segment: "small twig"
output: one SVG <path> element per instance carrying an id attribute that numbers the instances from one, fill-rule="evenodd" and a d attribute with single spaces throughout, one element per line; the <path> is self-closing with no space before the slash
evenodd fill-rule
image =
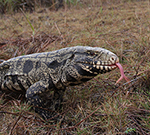
<path id="1" fill-rule="evenodd" d="M 20 112 L 20 114 L 16 121 L 11 129 L 9 133 L 9 135 L 12 135 L 12 133 L 15 127 L 19 120 L 22 116 L 22 112 Z"/>
<path id="2" fill-rule="evenodd" d="M 55 26 L 61 36 L 61 37 L 64 41 L 64 37 L 61 32 L 59 28 L 58 27 L 57 23 L 55 21 Z"/>
<path id="3" fill-rule="evenodd" d="M 5 42 L 1 42 L 0 45 L 1 46 L 6 45 L 6 43 Z"/>
<path id="4" fill-rule="evenodd" d="M 149 135 L 143 131 L 142 128 L 134 118 L 130 116 L 130 119 L 131 117 L 132 121 L 134 121 L 134 122 L 140 130 L 141 131 L 143 135 Z"/>
<path id="5" fill-rule="evenodd" d="M 150 69 L 146 69 L 148 70 L 145 70 L 137 74 L 137 76 L 138 76 L 143 73 L 150 71 Z"/>
<path id="6" fill-rule="evenodd" d="M 57 29 L 60 35 L 62 35 L 62 34 L 59 29 L 57 24 L 56 23 L 55 21 L 55 26 Z"/>
<path id="7" fill-rule="evenodd" d="M 52 130 L 53 129 L 50 129 L 47 134 L 47 135 L 51 135 L 50 134 Z"/>
<path id="8" fill-rule="evenodd" d="M 8 103 L 12 103 L 9 101 L 5 103 L 0 105 L 0 109 L 4 108 Z M 1 110 L 0 112 L 1 114 Z"/>
<path id="9" fill-rule="evenodd" d="M 13 57 L 15 57 L 19 49 L 16 49 L 16 50 L 13 55 Z"/>
<path id="10" fill-rule="evenodd" d="M 130 84 L 127 88 L 126 89 L 134 85 L 132 84 L 131 86 L 131 83 L 135 82 L 136 81 L 142 77 L 143 76 L 140 76 L 136 78 L 131 80 L 130 81 L 123 84 L 121 85 L 124 86 L 128 84 Z"/>
<path id="11" fill-rule="evenodd" d="M 79 122 L 74 126 L 66 128 L 62 128 L 54 131 L 52 132 L 63 130 L 69 130 L 74 129 L 78 126 L 84 121 L 87 119 L 97 111 L 103 106 L 101 104 L 99 107 L 90 114 L 85 118 Z"/>
<path id="12" fill-rule="evenodd" d="M 31 28 L 34 36 L 35 32 L 34 28 L 31 23 L 27 16 L 25 14 L 23 10 L 21 9 L 23 8 L 19 8 L 20 10 L 23 14 Z"/>
<path id="13" fill-rule="evenodd" d="M 150 51 L 149 49 L 148 51 L 145 55 L 145 57 L 142 58 L 142 59 L 136 67 L 138 67 L 134 70 L 136 70 L 136 75 L 135 73 L 134 77 L 138 76 L 139 72 L 138 74 L 138 70 L 142 62 L 143 63 L 145 59 L 145 58 L 149 53 Z"/>
<path id="14" fill-rule="evenodd" d="M 19 115 L 19 113 L 15 113 L 4 111 L 0 111 L 0 113 L 4 113 L 11 114 L 17 116 Z M 27 118 L 26 116 L 25 118 Z"/>
<path id="15" fill-rule="evenodd" d="M 16 22 L 17 22 L 19 26 L 23 27 L 16 18 L 13 17 Z"/>
<path id="16" fill-rule="evenodd" d="M 121 41 L 121 63 L 123 60 L 123 41 Z"/>
<path id="17" fill-rule="evenodd" d="M 48 8 L 50 9 L 55 8 L 55 6 L 58 2 L 57 1 L 55 2 L 53 1 L 52 5 Z"/>

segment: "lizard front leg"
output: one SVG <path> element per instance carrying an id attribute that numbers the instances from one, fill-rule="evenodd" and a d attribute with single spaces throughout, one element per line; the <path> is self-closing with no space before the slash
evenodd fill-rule
<path id="1" fill-rule="evenodd" d="M 29 105 L 33 106 L 33 110 L 34 109 L 36 113 L 40 114 L 44 119 L 48 119 L 54 116 L 55 111 L 56 111 L 60 108 L 62 100 L 63 100 L 63 96 L 64 90 L 54 90 L 54 92 L 53 97 L 49 97 L 50 96 L 52 95 L 49 95 L 51 89 L 48 88 L 50 88 L 49 85 L 51 84 L 47 84 L 43 81 L 39 81 L 30 86 L 26 92 L 26 97 L 28 101 Z M 47 98 L 48 96 L 49 98 Z M 52 111 L 49 111 L 50 110 Z"/>
<path id="2" fill-rule="evenodd" d="M 39 114 L 44 118 L 51 117 L 48 115 L 50 115 L 48 111 L 43 108 L 46 108 L 46 106 L 44 102 L 44 100 L 40 95 L 47 92 L 45 91 L 48 91 L 48 85 L 49 87 L 48 83 L 46 86 L 45 82 L 41 81 L 39 81 L 35 83 L 28 88 L 26 92 L 26 97 L 29 105 L 31 105 L 35 111 L 35 112 Z"/>

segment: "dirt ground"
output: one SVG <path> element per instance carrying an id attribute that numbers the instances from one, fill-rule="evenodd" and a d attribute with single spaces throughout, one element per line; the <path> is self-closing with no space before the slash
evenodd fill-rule
<path id="1" fill-rule="evenodd" d="M 6 14 L 0 16 L 0 59 L 6 60 L 13 57 L 40 52 L 56 50 L 61 48 L 80 45 L 81 46 L 103 47 L 115 53 L 120 58 L 120 62 L 125 70 L 125 75 L 132 81 L 127 84 L 124 80 L 115 86 L 116 79 L 117 81 L 120 76 L 119 68 L 109 73 L 99 75 L 90 81 L 80 85 L 81 86 L 68 87 L 65 94 L 62 111 L 57 113 L 62 116 L 64 122 L 53 123 L 52 121 L 45 121 L 37 114 L 32 111 L 26 102 L 15 99 L 4 103 L 3 94 L 1 94 L 0 103 L 0 134 L 19 135 L 25 134 L 30 135 L 46 135 L 50 134 L 57 135 L 108 135 L 133 135 L 137 134 L 142 135 L 146 135 L 150 134 L 150 4 L 148 0 L 136 2 L 135 1 L 121 2 L 94 3 L 94 0 L 93 3 L 84 5 L 73 6 L 70 8 L 64 8 L 57 11 L 52 11 L 47 8 L 38 8 L 34 13 L 25 12 Z"/>

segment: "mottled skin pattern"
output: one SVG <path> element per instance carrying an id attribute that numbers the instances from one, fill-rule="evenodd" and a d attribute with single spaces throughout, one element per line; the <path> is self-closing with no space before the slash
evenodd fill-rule
<path id="1" fill-rule="evenodd" d="M 7 91 L 17 94 L 19 92 L 24 94 L 27 99 L 28 103 L 33 107 L 35 111 L 45 118 L 51 118 L 51 113 L 41 108 L 46 108 L 56 112 L 60 108 L 63 97 L 64 92 L 66 87 L 70 85 L 76 85 L 87 81 L 91 79 L 100 73 L 102 74 L 110 71 L 116 68 L 115 63 L 119 62 L 118 57 L 113 53 L 105 49 L 97 47 L 77 46 L 75 47 L 71 47 L 62 49 L 55 51 L 49 52 L 39 53 L 28 55 L 21 56 L 7 60 L 0 64 L 0 90 L 4 92 Z"/>

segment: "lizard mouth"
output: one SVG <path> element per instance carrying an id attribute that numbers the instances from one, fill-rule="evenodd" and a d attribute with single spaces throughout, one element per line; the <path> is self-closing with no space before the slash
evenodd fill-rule
<path id="1" fill-rule="evenodd" d="M 119 68 L 121 76 L 116 82 L 116 85 L 118 83 L 123 79 L 125 79 L 128 83 L 130 80 L 125 76 L 123 68 L 119 62 L 116 63 L 111 65 L 98 65 L 100 64 L 93 65 L 95 64 L 92 65 L 94 69 L 95 68 L 96 68 L 98 72 L 99 70 L 99 73 L 105 73 L 110 71 L 116 68 Z"/>
<path id="2" fill-rule="evenodd" d="M 86 64 L 86 68 L 93 72 L 93 70 L 95 74 L 99 73 L 103 73 L 102 74 L 110 71 L 116 69 L 114 68 L 119 68 L 121 76 L 116 82 L 116 85 L 118 83 L 123 79 L 125 79 L 128 83 L 130 80 L 125 76 L 123 68 L 119 62 L 116 63 L 111 65 L 108 65 L 94 64 L 95 63 L 91 64 L 91 63 L 87 65 Z M 88 66 L 91 65 L 93 66 Z"/>
<path id="3" fill-rule="evenodd" d="M 112 64 L 108 65 L 110 64 L 105 64 L 101 62 L 92 62 L 88 63 L 84 63 L 85 68 L 92 73 L 93 71 L 96 75 L 98 73 L 102 73 L 100 74 L 108 72 L 115 69 L 116 67 L 117 69 L 117 65 L 116 64 Z"/>
<path id="4" fill-rule="evenodd" d="M 114 64 L 112 65 L 93 65 L 93 67 L 99 70 L 103 70 L 110 71 L 118 67 Z"/>

